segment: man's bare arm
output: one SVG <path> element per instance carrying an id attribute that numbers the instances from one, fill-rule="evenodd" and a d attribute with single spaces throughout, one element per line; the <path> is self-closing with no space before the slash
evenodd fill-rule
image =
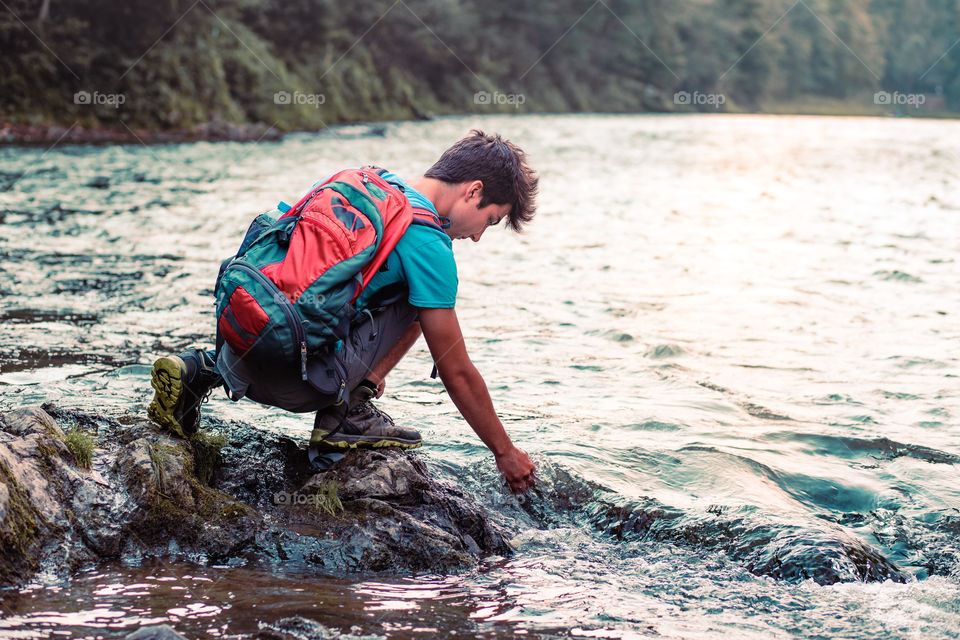
<path id="1" fill-rule="evenodd" d="M 484 380 L 468 356 L 459 323 L 454 309 L 420 309 L 420 325 L 442 381 L 455 404 L 467 422 L 496 457 L 497 465 L 514 491 L 523 491 L 532 486 L 535 468 L 525 452 L 515 447 L 497 415 Z"/>

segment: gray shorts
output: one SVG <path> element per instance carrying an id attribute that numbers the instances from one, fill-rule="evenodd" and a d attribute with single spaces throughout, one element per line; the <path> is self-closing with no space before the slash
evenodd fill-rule
<path id="1" fill-rule="evenodd" d="M 345 381 L 347 394 L 360 383 L 395 344 L 417 318 L 417 311 L 404 300 L 365 315 L 351 328 L 351 332 L 339 352 L 312 356 L 308 361 L 307 372 L 308 382 L 302 379 L 299 364 L 290 364 L 280 369 L 272 367 L 268 370 L 243 360 L 226 344 L 221 347 L 217 362 L 217 369 L 230 391 L 232 399 L 237 400 L 245 396 L 259 403 L 277 407 L 293 412 L 312 412 L 335 404 L 341 383 Z"/>

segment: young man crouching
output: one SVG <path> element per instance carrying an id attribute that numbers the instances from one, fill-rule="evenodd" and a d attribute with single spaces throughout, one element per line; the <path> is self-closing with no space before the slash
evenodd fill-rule
<path id="1" fill-rule="evenodd" d="M 152 385 L 157 392 L 147 411 L 154 421 L 180 436 L 189 436 L 198 430 L 200 405 L 211 389 L 224 383 L 233 399 L 244 397 L 293 412 L 317 412 L 310 443 L 312 452 L 339 451 L 356 447 L 420 447 L 422 438 L 416 430 L 399 426 L 371 402 L 382 395 L 387 375 L 423 334 L 442 382 L 461 414 L 489 449 L 512 490 L 522 492 L 533 485 L 535 468 L 528 455 L 513 444 L 496 412 L 483 379 L 467 353 L 455 309 L 458 281 L 451 241 L 468 238 L 478 242 L 486 229 L 503 221 L 517 232 L 534 217 L 538 178 L 526 162 L 525 154 L 508 140 L 476 130 L 444 152 L 439 160 L 421 177 L 408 183 L 394 173 L 370 167 L 362 179 L 377 181 L 373 173 L 404 196 L 425 224 L 410 224 L 353 303 L 349 335 L 339 342 L 335 351 L 304 353 L 303 369 L 267 367 L 245 355 L 218 336 L 218 350 L 191 349 L 176 356 L 162 357 L 153 364 Z M 334 377 L 348 393 L 335 394 Z"/>

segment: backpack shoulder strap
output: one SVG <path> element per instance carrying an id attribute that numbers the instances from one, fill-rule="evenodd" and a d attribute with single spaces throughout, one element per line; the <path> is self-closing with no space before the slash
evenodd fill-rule
<path id="1" fill-rule="evenodd" d="M 413 223 L 435 228 L 441 232 L 450 225 L 449 219 L 441 216 L 431 210 L 424 208 L 412 206 L 413 216 Z M 405 187 L 400 183 L 387 180 L 384 176 L 390 172 L 388 170 L 372 165 L 368 165 L 363 168 L 375 173 L 400 191 L 405 194 Z"/>
<path id="2" fill-rule="evenodd" d="M 394 189 L 402 194 L 403 190 L 393 183 L 385 180 L 380 175 L 386 171 L 369 165 L 358 169 L 344 169 L 334 174 L 324 181 L 313 186 L 296 204 L 292 206 L 282 201 L 278 207 L 283 215 L 280 217 L 291 217 L 298 216 L 307 204 L 312 200 L 323 190 L 331 187 L 338 183 L 346 183 L 351 186 L 358 187 L 363 191 L 367 191 L 363 185 L 369 182 L 378 182 L 375 180 L 371 181 L 369 176 L 374 175 L 379 179 L 379 188 Z"/>
<path id="3" fill-rule="evenodd" d="M 412 223 L 436 229 L 437 231 L 444 232 L 444 228 L 442 222 L 442 218 L 434 211 L 428 209 L 412 206 L 412 210 L 413 216 Z"/>
<path id="4" fill-rule="evenodd" d="M 382 168 L 375 165 L 365 165 L 360 169 L 372 172 L 381 177 L 381 178 L 388 173 L 391 173 L 386 169 Z"/>

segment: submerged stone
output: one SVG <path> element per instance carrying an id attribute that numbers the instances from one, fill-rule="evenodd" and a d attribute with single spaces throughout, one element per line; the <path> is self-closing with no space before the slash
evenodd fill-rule
<path id="1" fill-rule="evenodd" d="M 318 622 L 299 616 L 280 619 L 273 623 L 259 623 L 259 633 L 255 636 L 255 640 L 385 640 L 387 636 L 372 634 L 365 634 L 357 627 L 353 627 L 349 633 L 330 628 Z"/>
<path id="2" fill-rule="evenodd" d="M 93 188 L 106 189 L 110 187 L 110 178 L 107 176 L 96 176 L 89 181 L 86 186 Z"/>
<path id="3" fill-rule="evenodd" d="M 682 510 L 649 498 L 626 501 L 599 485 L 584 480 L 555 465 L 541 463 L 538 469 L 538 486 L 522 504 L 522 510 L 541 526 L 589 526 L 614 539 L 628 541 L 646 540 L 663 542 L 691 548 L 722 551 L 754 573 L 795 582 L 811 579 L 822 585 L 854 581 L 884 581 L 907 582 L 911 577 L 884 555 L 838 525 L 822 521 L 811 523 L 789 522 L 753 507 L 735 509 L 711 508 L 706 511 Z"/>
<path id="4" fill-rule="evenodd" d="M 168 625 L 164 624 L 143 626 L 140 629 L 125 636 L 125 640 L 186 640 L 186 638 Z"/>

